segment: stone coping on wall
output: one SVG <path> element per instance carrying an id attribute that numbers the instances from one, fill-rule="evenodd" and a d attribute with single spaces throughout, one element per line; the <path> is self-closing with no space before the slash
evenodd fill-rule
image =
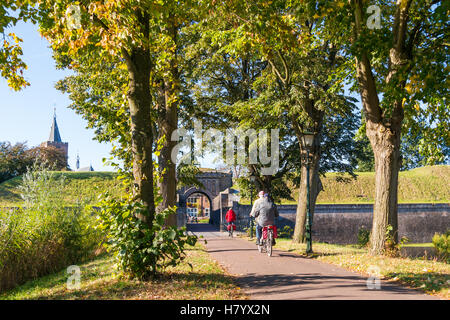
<path id="1" fill-rule="evenodd" d="M 373 204 L 317 204 L 315 207 L 314 213 L 320 214 L 323 213 L 352 213 L 373 212 Z M 398 206 L 398 213 L 409 212 L 422 212 L 420 211 L 429 212 L 446 212 L 450 213 L 450 203 L 399 203 Z M 280 213 L 291 212 L 296 210 L 297 204 L 291 204 L 287 205 L 276 205 Z M 250 208 L 250 205 L 237 204 L 241 207 L 246 207 Z"/>

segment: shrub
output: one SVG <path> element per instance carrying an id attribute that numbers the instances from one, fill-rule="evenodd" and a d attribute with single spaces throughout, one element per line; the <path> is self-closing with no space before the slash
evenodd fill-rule
<path id="1" fill-rule="evenodd" d="M 366 247 L 368 245 L 370 238 L 370 230 L 366 229 L 363 225 L 358 231 L 358 236 L 357 234 L 358 242 L 358 246 L 362 248 L 362 247 Z"/>
<path id="2" fill-rule="evenodd" d="M 286 225 L 278 232 L 278 236 L 281 238 L 291 238 L 293 234 L 294 231 L 290 226 Z"/>
<path id="3" fill-rule="evenodd" d="M 401 237 L 400 241 L 396 242 L 395 239 L 395 234 L 391 231 L 393 231 L 393 227 L 392 226 L 388 224 L 386 228 L 386 234 L 385 232 L 386 237 L 384 249 L 384 253 L 386 256 L 393 257 L 398 257 L 400 254 L 401 247 L 405 244 L 411 241 L 410 240 L 410 239 L 405 236 Z"/>
<path id="4" fill-rule="evenodd" d="M 165 222 L 170 214 L 176 214 L 175 208 L 170 208 L 156 214 L 151 226 L 141 221 L 137 216 L 142 215 L 148 215 L 143 205 L 139 202 L 128 200 L 118 200 L 111 197 L 106 193 L 101 203 L 101 210 L 99 216 L 100 223 L 99 227 L 107 233 L 107 241 L 106 246 L 108 250 L 113 252 L 118 260 L 118 266 L 123 275 L 133 278 L 144 280 L 154 276 L 168 266 L 174 266 L 183 260 L 185 255 L 184 250 L 185 245 L 195 245 L 198 237 L 185 235 L 185 228 L 169 227 L 165 226 Z"/>
<path id="5" fill-rule="evenodd" d="M 257 222 L 253 221 L 253 227 L 250 227 L 250 222 L 249 224 L 245 229 L 244 227 L 244 231 L 245 231 L 247 236 L 249 237 L 253 234 L 254 237 L 256 237 L 256 223 Z"/>
<path id="6" fill-rule="evenodd" d="M 448 263 L 449 263 L 450 257 L 450 229 L 448 230 L 447 230 L 445 234 L 439 234 L 437 233 L 433 236 L 432 241 L 434 247 L 437 253 L 439 258 Z"/>
<path id="7" fill-rule="evenodd" d="M 21 194 L 25 202 L 25 207 L 6 210 L 0 210 L 0 290 L 11 288 L 28 280 L 57 271 L 68 265 L 77 263 L 91 256 L 99 240 L 100 233 L 93 228 L 94 219 L 89 211 L 81 206 L 69 208 L 64 207 L 63 195 L 60 191 L 64 185 L 64 178 L 57 178 L 42 165 L 35 165 L 24 175 L 21 187 Z"/>

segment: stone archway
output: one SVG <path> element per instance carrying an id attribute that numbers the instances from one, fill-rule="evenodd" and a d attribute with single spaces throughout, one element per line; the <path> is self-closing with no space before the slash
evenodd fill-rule
<path id="1" fill-rule="evenodd" d="M 207 198 L 209 203 L 208 218 L 209 218 L 213 210 L 213 198 L 214 200 L 212 193 L 207 190 L 200 189 L 195 187 L 190 187 L 192 188 L 187 189 L 183 194 L 179 196 L 179 207 L 182 208 L 182 212 L 186 215 L 188 210 L 187 201 L 192 195 L 199 194 L 203 195 Z"/>
<path id="2" fill-rule="evenodd" d="M 194 186 L 185 186 L 177 190 L 177 198 L 178 216 L 179 225 L 183 225 L 187 222 L 185 218 L 187 210 L 186 202 L 190 195 L 197 193 L 205 195 L 208 199 L 210 203 L 210 216 L 219 209 L 219 194 L 232 186 L 232 172 L 222 172 L 214 170 L 200 168 L 201 172 L 196 176 L 197 180 L 201 183 L 202 187 Z"/>

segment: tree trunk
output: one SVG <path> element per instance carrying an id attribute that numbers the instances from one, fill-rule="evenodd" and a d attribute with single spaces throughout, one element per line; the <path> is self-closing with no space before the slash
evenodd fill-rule
<path id="1" fill-rule="evenodd" d="M 311 151 L 312 157 L 310 168 L 310 209 L 311 215 L 313 218 L 316 200 L 319 194 L 322 189 L 322 185 L 319 176 L 319 163 L 321 155 L 320 147 L 321 139 L 321 134 L 323 122 L 324 112 L 315 108 L 314 105 L 314 101 L 307 99 L 305 101 L 304 108 L 311 120 L 312 118 L 314 125 L 314 131 L 315 135 Z M 307 210 L 307 179 L 306 164 L 304 164 L 304 159 L 306 156 L 306 152 L 305 147 L 302 142 L 303 138 L 303 129 L 295 117 L 292 117 L 292 124 L 296 134 L 299 145 L 299 153 L 302 158 L 301 161 L 301 179 L 296 214 L 296 220 L 293 238 L 293 242 L 300 243 L 305 241 L 305 229 Z"/>
<path id="2" fill-rule="evenodd" d="M 161 100 L 158 104 L 159 108 L 159 138 L 165 137 L 158 160 L 161 177 L 159 184 L 160 193 L 162 196 L 162 200 L 157 209 L 160 212 L 169 207 L 175 206 L 176 202 L 176 159 L 171 159 L 173 149 L 176 145 L 178 141 L 171 141 L 172 133 L 178 128 L 178 111 L 180 87 L 180 77 L 177 64 L 177 55 L 176 51 L 177 41 L 177 35 L 178 29 L 171 17 L 170 26 L 167 30 L 173 42 L 175 48 L 171 55 L 167 75 L 162 82 L 162 90 L 159 91 L 163 96 Z M 166 225 L 171 226 L 177 226 L 177 215 L 170 215 L 166 221 Z"/>
<path id="3" fill-rule="evenodd" d="M 164 116 L 160 118 L 159 125 L 160 138 L 165 137 L 158 159 L 161 178 L 159 182 L 159 190 L 162 197 L 162 201 L 158 206 L 158 212 L 162 212 L 166 208 L 175 206 L 176 202 L 176 163 L 171 158 L 173 149 L 177 142 L 171 140 L 172 133 L 177 129 L 178 115 L 178 105 L 175 103 L 165 104 Z M 176 215 L 172 215 L 167 219 L 166 224 L 170 226 L 176 226 L 177 222 Z"/>
<path id="4" fill-rule="evenodd" d="M 301 172 L 301 182 L 299 190 L 298 200 L 296 214 L 296 220 L 294 232 L 293 237 L 293 242 L 298 243 L 305 242 L 305 231 L 307 211 L 307 178 L 306 165 L 302 165 Z M 310 166 L 310 206 L 311 216 L 315 215 L 314 214 L 314 210 L 316 201 L 319 194 L 321 190 L 321 185 L 319 176 L 318 165 L 319 157 L 316 153 L 313 157 L 313 162 Z"/>
<path id="5" fill-rule="evenodd" d="M 153 172 L 152 151 L 153 141 L 151 109 L 150 79 L 151 63 L 149 52 L 144 49 L 133 49 L 131 53 L 126 55 L 126 59 L 129 75 L 129 81 L 128 98 L 131 120 L 131 147 L 133 162 L 133 194 L 135 199 L 142 202 L 148 211 L 146 214 L 139 214 L 138 218 L 151 226 L 153 221 L 155 210 L 153 180 Z"/>
<path id="6" fill-rule="evenodd" d="M 385 243 L 388 237 L 394 243 L 398 243 L 398 208 L 397 204 L 398 184 L 398 174 L 401 163 L 400 152 L 400 125 L 395 128 L 388 128 L 381 124 L 367 121 L 366 133 L 370 141 L 374 151 L 375 161 L 375 200 L 373 212 L 373 221 L 370 244 L 370 254 L 375 255 L 382 254 L 385 247 Z M 393 228 L 388 233 L 388 224 Z"/>
<path id="7" fill-rule="evenodd" d="M 400 146 L 401 129 L 404 116 L 402 101 L 398 100 L 394 102 L 391 114 L 387 110 L 383 110 L 380 105 L 377 88 L 369 57 L 370 53 L 363 51 L 356 57 L 357 67 L 357 77 L 360 89 L 361 98 L 366 119 L 366 133 L 371 143 L 375 160 L 375 199 L 373 217 L 373 223 L 370 244 L 370 253 L 374 255 L 382 254 L 385 246 L 386 236 L 390 238 L 394 244 L 398 242 L 398 220 L 397 213 L 398 173 L 401 165 Z M 409 11 L 412 0 L 398 1 L 393 25 L 392 36 L 392 45 L 389 51 L 389 59 L 388 72 L 385 81 L 390 87 L 399 93 L 403 91 L 408 77 L 408 73 L 411 66 L 408 62 L 412 61 L 412 42 L 406 45 L 408 27 Z M 358 39 L 363 32 L 364 17 L 363 10 L 363 0 L 353 0 L 355 22 L 354 29 L 354 39 Z M 391 231 L 386 230 L 388 225 L 392 227 Z"/>

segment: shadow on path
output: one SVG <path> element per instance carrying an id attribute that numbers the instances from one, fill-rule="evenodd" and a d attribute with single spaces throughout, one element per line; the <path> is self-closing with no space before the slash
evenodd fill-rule
<path id="1" fill-rule="evenodd" d="M 273 257 L 258 252 L 254 243 L 238 238 L 229 238 L 226 233 L 219 232 L 218 227 L 207 224 L 189 224 L 186 229 L 205 238 L 208 253 L 224 267 L 230 274 L 234 275 L 237 283 L 253 299 L 272 299 L 277 300 L 292 299 L 365 299 L 374 300 L 386 299 L 390 300 L 405 299 L 436 299 L 438 298 L 423 294 L 417 291 L 384 281 L 380 281 L 381 289 L 371 289 L 368 285 L 367 278 L 354 272 L 349 271 L 334 265 L 324 263 L 313 259 L 309 259 L 293 253 L 278 250 L 274 250 Z"/>

